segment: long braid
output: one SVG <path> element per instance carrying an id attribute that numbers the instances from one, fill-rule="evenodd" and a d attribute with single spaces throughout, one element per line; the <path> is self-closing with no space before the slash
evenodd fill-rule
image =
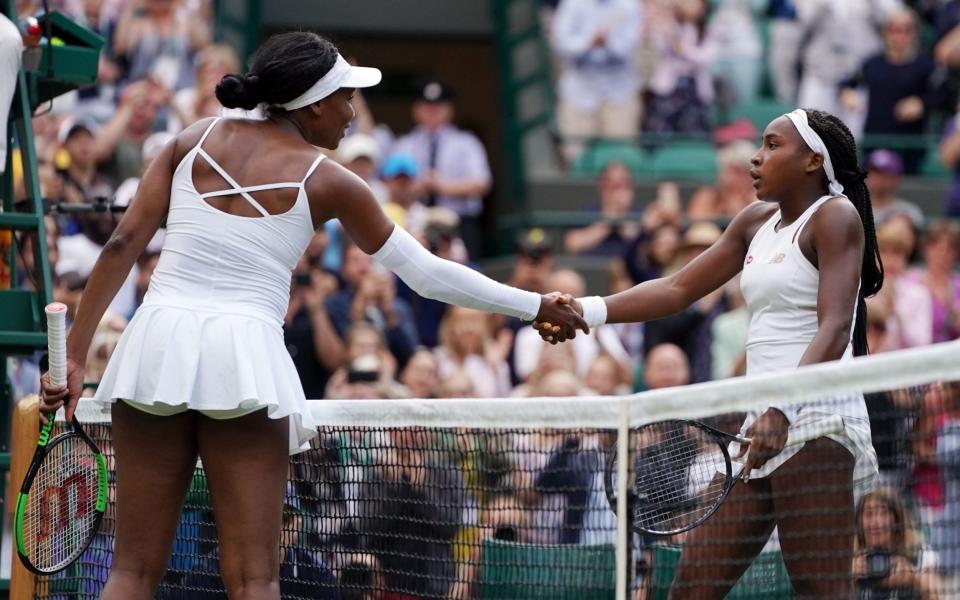
<path id="1" fill-rule="evenodd" d="M 867 320 L 865 298 L 875 295 L 883 284 L 884 272 L 877 241 L 870 194 L 865 182 L 865 173 L 860 169 L 858 151 L 854 138 L 847 126 L 838 118 L 825 112 L 807 109 L 808 121 L 810 126 L 823 140 L 829 152 L 837 179 L 843 186 L 846 194 L 859 213 L 864 229 L 865 243 L 861 274 L 861 282 L 853 331 L 853 346 L 855 355 L 862 356 L 868 353 L 866 330 Z"/>

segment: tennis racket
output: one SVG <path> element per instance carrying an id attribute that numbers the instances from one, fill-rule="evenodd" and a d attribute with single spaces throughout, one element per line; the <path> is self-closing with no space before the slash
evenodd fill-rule
<path id="1" fill-rule="evenodd" d="M 632 432 L 636 437 L 635 483 L 633 490 L 631 527 L 638 533 L 657 536 L 672 535 L 690 530 L 704 523 L 720 506 L 741 477 L 746 456 L 738 461 L 731 457 L 731 445 L 736 456 L 741 446 L 750 444 L 750 439 L 723 432 L 697 421 L 689 420 L 670 420 L 648 424 Z M 798 444 L 841 431 L 844 423 L 839 415 L 833 415 L 827 423 L 819 422 L 815 426 L 790 432 L 786 445 Z M 612 509 L 617 510 L 617 454 L 614 446 L 607 450 L 604 479 L 606 496 Z"/>
<path id="2" fill-rule="evenodd" d="M 18 495 L 15 512 L 15 530 L 17 551 L 22 564 L 33 573 L 52 574 L 66 568 L 81 556 L 97 533 L 107 502 L 108 474 L 104 457 L 74 416 L 67 430 L 50 439 L 55 416 L 49 415 L 47 423 L 42 426 L 37 447 Z M 66 305 L 55 303 L 47 305 L 49 374 L 53 384 L 66 385 L 65 319 Z"/>

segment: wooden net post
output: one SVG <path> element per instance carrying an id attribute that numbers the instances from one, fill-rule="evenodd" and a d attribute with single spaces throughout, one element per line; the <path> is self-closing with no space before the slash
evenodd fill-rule
<path id="1" fill-rule="evenodd" d="M 39 398 L 35 394 L 22 399 L 13 409 L 10 484 L 7 490 L 8 494 L 7 505 L 10 509 L 9 522 L 12 522 L 12 513 L 15 509 L 16 499 L 19 494 L 22 481 L 32 459 L 39 436 Z M 12 560 L 10 600 L 30 600 L 33 596 L 36 580 L 35 575 L 23 567 L 16 553 L 16 531 L 14 531 L 13 556 Z"/>

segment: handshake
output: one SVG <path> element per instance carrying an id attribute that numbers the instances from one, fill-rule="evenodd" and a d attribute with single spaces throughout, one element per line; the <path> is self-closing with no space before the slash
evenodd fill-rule
<path id="1" fill-rule="evenodd" d="M 583 308 L 579 301 L 571 295 L 554 292 L 542 296 L 540 309 L 532 325 L 544 341 L 554 344 L 560 343 L 575 337 L 578 328 L 585 333 L 589 333 L 590 329 L 583 317 Z"/>

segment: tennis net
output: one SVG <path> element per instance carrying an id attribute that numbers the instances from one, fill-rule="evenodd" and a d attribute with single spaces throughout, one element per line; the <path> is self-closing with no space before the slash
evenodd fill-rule
<path id="1" fill-rule="evenodd" d="M 649 391 L 630 396 L 480 399 L 313 401 L 310 408 L 321 427 L 309 451 L 291 457 L 284 516 L 281 580 L 282 597 L 393 600 L 429 598 L 667 598 L 699 597 L 704 590 L 731 598 L 791 598 L 849 587 L 863 598 L 960 596 L 960 342 L 810 367 L 793 372 Z M 655 535 L 629 528 L 652 501 L 655 521 L 680 528 L 702 512 L 702 490 L 716 485 L 723 461 L 706 436 L 679 429 L 673 419 L 696 419 L 721 431 L 736 433 L 747 414 L 785 403 L 798 412 L 790 435 L 805 428 L 831 437 L 810 442 L 770 474 L 733 487 L 720 509 L 693 531 Z M 226 598 L 218 572 L 218 553 L 210 493 L 199 463 L 185 501 L 167 573 L 156 597 L 172 599 Z M 56 576 L 35 579 L 34 598 L 96 598 L 110 569 L 114 526 L 112 499 L 100 532 L 80 561 Z M 77 415 L 112 464 L 110 419 L 83 401 Z M 819 416 L 846 412 L 863 394 L 869 422 L 843 418 L 840 425 Z M 865 456 L 875 449 L 880 472 L 852 455 Z M 677 438 L 682 453 L 665 453 L 665 441 Z M 791 442 L 772 463 L 799 448 Z M 641 426 L 669 421 L 657 430 Z"/>

